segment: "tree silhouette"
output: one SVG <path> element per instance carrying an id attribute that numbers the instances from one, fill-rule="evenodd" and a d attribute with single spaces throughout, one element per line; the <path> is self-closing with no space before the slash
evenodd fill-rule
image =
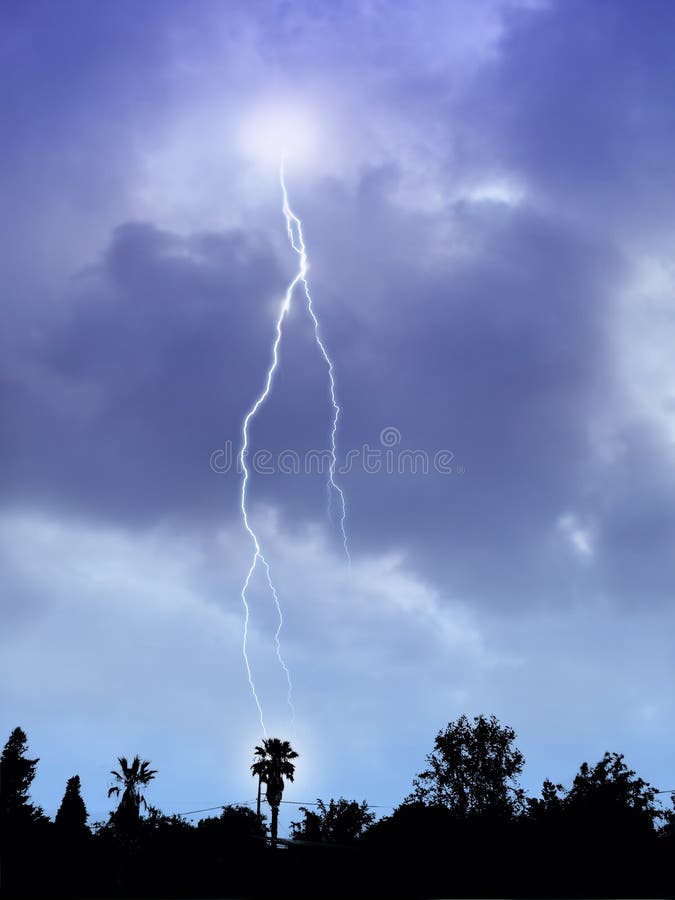
<path id="1" fill-rule="evenodd" d="M 528 820 L 536 824 L 549 824 L 562 816 L 565 808 L 565 789 L 561 784 L 557 784 L 546 778 L 543 783 L 540 798 L 527 798 L 526 804 L 527 808 L 526 816 Z"/>
<path id="2" fill-rule="evenodd" d="M 146 760 L 142 761 L 137 754 L 130 765 L 125 757 L 118 758 L 121 771 L 111 770 L 111 773 L 119 783 L 108 790 L 108 798 L 114 794 L 119 796 L 121 789 L 122 794 L 118 809 L 114 815 L 115 823 L 123 829 L 132 829 L 138 824 L 141 804 L 147 809 L 147 804 L 140 789 L 146 785 L 154 778 L 156 771 L 149 768 L 150 762 Z"/>
<path id="3" fill-rule="evenodd" d="M 354 843 L 375 820 L 375 815 L 369 811 L 367 802 L 348 801 L 344 798 L 335 799 L 331 798 L 327 806 L 321 799 L 317 799 L 316 812 L 301 805 L 300 810 L 303 814 L 303 821 L 291 823 L 292 835 L 295 840 L 320 841 L 344 844 Z"/>
<path id="4" fill-rule="evenodd" d="M 524 756 L 513 744 L 516 734 L 510 727 L 501 725 L 495 716 L 476 716 L 472 722 L 464 715 L 452 722 L 436 736 L 433 752 L 427 756 L 428 768 L 417 776 L 413 783 L 414 790 L 405 802 L 421 802 L 426 805 L 443 805 L 450 809 L 457 818 L 464 819 L 478 815 L 499 818 L 510 818 L 523 808 L 524 794 L 515 781 L 524 766 Z"/>
<path id="5" fill-rule="evenodd" d="M 584 860 L 584 890 L 592 895 L 601 890 L 610 893 L 617 891 L 650 893 L 649 880 L 658 869 L 659 842 L 654 823 L 664 815 L 656 805 L 656 790 L 625 765 L 623 755 L 615 753 L 607 753 L 594 765 L 583 762 L 568 791 L 548 780 L 544 781 L 541 798 L 528 800 L 528 811 L 520 837 L 531 849 L 534 865 L 544 865 L 545 859 Z M 559 884 L 562 894 L 574 890 L 575 874 L 560 875 L 570 881 Z"/>
<path id="6" fill-rule="evenodd" d="M 626 766 L 623 754 L 606 752 L 600 761 L 591 767 L 587 762 L 582 763 L 564 803 L 568 817 L 577 821 L 587 828 L 598 828 L 607 833 L 619 831 L 625 834 L 650 833 L 653 829 L 655 820 L 664 816 L 655 804 L 656 792 L 654 788 Z"/>
<path id="7" fill-rule="evenodd" d="M 63 799 L 55 817 L 55 825 L 66 833 L 82 833 L 86 828 L 86 822 L 88 814 L 80 792 L 81 787 L 79 775 L 75 775 L 68 779 Z"/>
<path id="8" fill-rule="evenodd" d="M 298 809 L 303 815 L 302 821 L 291 821 L 291 834 L 293 839 L 319 843 L 324 839 L 323 830 L 323 817 L 320 813 L 302 806 Z"/>
<path id="9" fill-rule="evenodd" d="M 31 759 L 27 757 L 28 746 L 26 733 L 18 726 L 11 733 L 0 758 L 0 826 L 2 830 L 28 825 L 44 818 L 42 809 L 33 805 L 29 799 L 29 792 L 39 758 Z"/>
<path id="10" fill-rule="evenodd" d="M 282 799 L 285 778 L 292 782 L 296 766 L 290 761 L 299 757 L 298 753 L 293 750 L 289 742 L 276 738 L 265 738 L 262 743 L 254 748 L 255 761 L 251 766 L 252 774 L 266 785 L 266 797 L 272 811 L 271 820 L 271 830 L 272 846 L 277 847 L 278 816 L 279 806 Z"/>
<path id="11" fill-rule="evenodd" d="M 197 827 L 201 834 L 210 833 L 217 838 L 221 851 L 223 847 L 242 846 L 249 845 L 253 839 L 266 838 L 266 828 L 264 824 L 252 810 L 245 806 L 230 805 L 223 807 L 220 817 L 211 817 L 200 820 Z"/>

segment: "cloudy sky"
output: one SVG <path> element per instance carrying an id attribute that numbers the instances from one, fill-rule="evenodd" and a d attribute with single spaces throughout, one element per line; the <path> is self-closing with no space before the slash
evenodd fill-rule
<path id="1" fill-rule="evenodd" d="M 259 572 L 251 584 L 250 658 L 269 733 L 290 738 L 302 755 L 288 800 L 345 795 L 386 807 L 401 802 L 441 726 L 461 714 L 491 713 L 514 727 L 527 762 L 523 783 L 533 793 L 547 775 L 568 785 L 581 761 L 614 749 L 658 788 L 675 787 L 672 769 L 675 540 L 674 192 L 675 188 L 675 7 L 665 0 L 498 0 L 317 2 L 31 2 L 4 2 L 0 22 L 2 91 L 0 404 L 2 409 L 0 707 L 1 741 L 20 723 L 40 764 L 32 795 L 53 815 L 68 777 L 79 772 L 92 819 L 106 816 L 108 773 L 118 755 L 142 754 L 160 771 L 148 798 L 168 813 L 254 798 L 248 764 L 261 732 L 241 653 L 243 614 L 240 592 L 253 552 L 239 509 L 240 477 L 226 456 L 239 445 L 242 418 L 262 389 L 280 304 L 298 265 L 285 232 L 278 166 L 284 148 L 290 204 L 303 220 L 313 301 L 335 369 L 340 404 L 339 457 L 355 461 L 339 478 L 347 499 L 351 569 L 327 509 L 324 476 L 280 471 L 281 461 L 328 448 L 331 419 L 327 375 L 300 292 L 293 296 L 270 400 L 251 425 L 251 451 L 267 450 L 274 472 L 251 475 L 248 510 L 272 568 L 285 616 L 281 647 L 293 680 L 296 723 L 290 723 L 284 674 L 275 657 L 276 610 Z M 398 471 L 402 450 L 427 455 L 430 472 Z M 379 451 L 381 470 L 366 461 L 365 451 Z"/>

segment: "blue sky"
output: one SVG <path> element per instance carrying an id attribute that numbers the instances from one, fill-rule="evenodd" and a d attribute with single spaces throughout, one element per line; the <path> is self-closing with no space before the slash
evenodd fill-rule
<path id="1" fill-rule="evenodd" d="M 261 389 L 279 305 L 297 264 L 286 238 L 278 177 L 279 143 L 286 142 L 290 201 L 304 223 L 314 301 L 338 377 L 340 459 L 396 428 L 400 450 L 452 453 L 453 473 L 368 473 L 360 463 L 343 476 L 353 565 L 346 567 L 338 535 L 326 516 L 324 479 L 315 475 L 253 475 L 249 500 L 285 607 L 282 649 L 292 672 L 297 721 L 293 732 L 274 650 L 275 611 L 261 581 L 252 585 L 250 652 L 270 734 L 290 737 L 302 754 L 288 800 L 344 795 L 387 806 L 404 798 L 439 728 L 460 714 L 492 713 L 514 727 L 527 762 L 522 784 L 535 793 L 545 776 L 569 784 L 579 764 L 614 749 L 659 788 L 675 787 L 671 774 L 675 509 L 675 392 L 673 291 L 675 84 L 671 46 L 675 11 L 670 3 L 592 0 L 390 3 L 67 3 L 4 3 L 0 24 L 4 73 L 0 276 L 2 280 L 1 388 L 2 720 L 5 733 L 21 723 L 41 760 L 32 795 L 53 814 L 69 776 L 79 772 L 92 818 L 106 815 L 108 774 L 117 755 L 141 753 L 160 771 L 148 797 L 168 813 L 252 798 L 249 752 L 261 735 L 241 655 L 241 586 L 252 552 L 238 509 L 238 474 L 213 472 L 211 454 L 240 440 L 241 419 Z M 252 449 L 303 453 L 327 448 L 330 426 L 326 373 L 298 294 L 288 317 L 273 394 L 252 427 Z"/>

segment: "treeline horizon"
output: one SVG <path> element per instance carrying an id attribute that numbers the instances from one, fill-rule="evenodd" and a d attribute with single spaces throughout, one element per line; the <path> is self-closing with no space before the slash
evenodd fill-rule
<path id="1" fill-rule="evenodd" d="M 68 779 L 61 803 L 53 821 L 29 798 L 39 759 L 29 757 L 28 737 L 19 726 L 12 731 L 0 757 L 0 890 L 4 896 L 104 897 L 243 897 L 406 896 L 672 897 L 675 883 L 675 811 L 657 805 L 659 791 L 627 766 L 623 754 L 608 751 L 595 763 L 582 762 L 569 790 L 547 778 L 538 796 L 528 796 L 518 782 L 526 761 L 516 745 L 516 732 L 490 715 L 461 716 L 438 732 L 424 767 L 413 780 L 410 792 L 391 813 L 378 819 L 367 801 L 333 797 L 300 807 L 288 840 L 278 838 L 278 813 L 286 781 L 292 781 L 299 757 L 288 741 L 270 737 L 252 749 L 251 775 L 257 779 L 257 810 L 233 803 L 193 824 L 178 813 L 168 814 L 145 802 L 144 789 L 159 774 L 147 759 L 118 757 L 108 795 L 118 802 L 105 821 L 90 823 L 77 774 Z M 260 809 L 264 799 L 272 813 L 270 823 Z"/>

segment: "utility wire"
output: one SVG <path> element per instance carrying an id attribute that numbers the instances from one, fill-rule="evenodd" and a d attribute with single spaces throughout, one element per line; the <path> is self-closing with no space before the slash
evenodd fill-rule
<path id="1" fill-rule="evenodd" d="M 256 802 L 255 798 L 254 800 L 235 802 L 227 804 L 223 804 L 216 806 L 189 811 L 174 814 L 183 817 L 203 812 L 217 810 L 222 810 L 229 806 L 242 806 L 249 805 Z"/>
<path id="2" fill-rule="evenodd" d="M 188 811 L 173 813 L 181 817 L 185 817 L 208 811 L 223 810 L 229 806 L 247 806 L 257 803 L 256 798 L 250 800 L 234 802 Z M 300 806 L 310 806 L 315 807 L 321 804 L 316 801 L 303 801 L 281 800 L 281 803 L 286 804 Z M 396 807 L 392 805 L 374 804 L 367 804 L 369 809 L 395 809 Z M 668 794 L 675 794 L 675 789 L 653 791 L 655 795 Z M 262 796 L 260 802 L 267 802 L 266 797 Z"/>
<path id="3" fill-rule="evenodd" d="M 282 800 L 279 802 L 284 803 L 306 806 L 318 806 L 321 805 L 317 802 L 303 801 L 298 801 Z M 396 807 L 389 805 L 379 805 L 367 803 L 368 809 L 395 809 Z"/>
<path id="4" fill-rule="evenodd" d="M 184 812 L 174 814 L 183 817 L 209 811 L 222 810 L 229 806 L 244 806 L 256 803 L 256 799 L 230 803 Z M 315 801 L 300 801 L 282 800 L 281 803 L 302 806 L 319 806 L 320 804 Z M 396 807 L 389 805 L 367 804 L 369 809 L 393 809 Z M 264 796 L 260 798 L 262 802 L 267 802 Z"/>

